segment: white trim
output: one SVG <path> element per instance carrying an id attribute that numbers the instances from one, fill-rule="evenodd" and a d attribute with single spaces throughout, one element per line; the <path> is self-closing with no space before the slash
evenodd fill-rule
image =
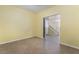
<path id="1" fill-rule="evenodd" d="M 65 43 L 62 42 L 59 44 L 71 47 L 77 49 L 79 49 L 79 47 L 75 46 Z"/>
<path id="2" fill-rule="evenodd" d="M 0 42 L 0 45 L 3 44 L 9 43 L 21 40 L 31 38 L 36 36 L 30 36 L 28 37 L 22 38 L 18 39 L 20 38 L 11 40 L 4 42 Z"/>

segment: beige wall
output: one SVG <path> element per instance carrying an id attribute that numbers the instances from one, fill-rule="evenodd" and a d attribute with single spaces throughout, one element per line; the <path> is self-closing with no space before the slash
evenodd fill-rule
<path id="1" fill-rule="evenodd" d="M 35 17 L 36 14 L 30 11 L 22 9 L 18 7 L 14 6 L 0 6 L 0 42 L 5 42 L 13 40 L 26 38 L 34 36 L 34 25 L 35 27 L 34 21 L 36 20 Z"/>
<path id="2" fill-rule="evenodd" d="M 38 22 L 38 32 L 36 33 L 39 33 L 38 36 L 42 37 L 43 29 L 42 31 L 43 27 L 42 28 L 43 21 L 43 17 L 50 16 L 48 15 L 56 14 L 57 13 L 61 15 L 61 25 L 60 23 L 61 27 L 60 30 L 61 28 L 60 35 L 61 39 L 60 37 L 62 43 L 64 43 L 72 46 L 79 47 L 79 6 L 52 6 L 52 7 L 38 13 L 39 17 Z"/>

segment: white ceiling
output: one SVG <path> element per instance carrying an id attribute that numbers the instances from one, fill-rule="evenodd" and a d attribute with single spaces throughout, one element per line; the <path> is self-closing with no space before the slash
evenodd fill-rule
<path id="1" fill-rule="evenodd" d="M 19 7 L 26 9 L 27 9 L 34 12 L 38 12 L 50 7 L 52 6 L 50 5 L 23 5 Z"/>

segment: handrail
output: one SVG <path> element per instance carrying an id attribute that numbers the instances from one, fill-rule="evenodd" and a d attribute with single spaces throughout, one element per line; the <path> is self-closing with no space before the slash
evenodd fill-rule
<path id="1" fill-rule="evenodd" d="M 50 30 L 55 32 L 58 33 L 50 24 L 49 26 Z"/>

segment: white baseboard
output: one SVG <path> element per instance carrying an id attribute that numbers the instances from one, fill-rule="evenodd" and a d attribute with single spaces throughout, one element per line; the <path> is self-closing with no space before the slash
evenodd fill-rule
<path id="1" fill-rule="evenodd" d="M 5 42 L 1 42 L 0 44 L 4 44 L 13 42 L 21 40 L 31 38 L 36 36 L 30 36 L 28 37 L 27 37 L 15 39 L 10 40 Z"/>
<path id="2" fill-rule="evenodd" d="M 77 49 L 79 49 L 79 47 L 70 45 L 71 44 L 63 43 L 63 42 L 59 44 L 67 46 Z"/>

